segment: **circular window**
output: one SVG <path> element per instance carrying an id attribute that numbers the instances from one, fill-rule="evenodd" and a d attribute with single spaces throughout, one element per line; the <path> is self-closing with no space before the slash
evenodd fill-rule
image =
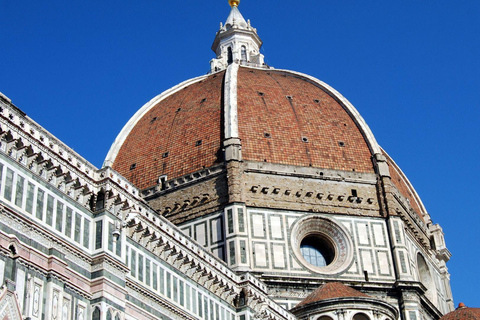
<path id="1" fill-rule="evenodd" d="M 345 270 L 350 264 L 353 258 L 353 244 L 347 231 L 338 224 L 327 218 L 316 215 L 311 215 L 300 219 L 294 226 L 292 230 L 291 244 L 294 252 L 299 261 L 312 271 L 325 274 L 336 274 Z"/>
<path id="2" fill-rule="evenodd" d="M 311 235 L 306 237 L 302 240 L 300 245 L 301 253 L 305 260 L 310 264 L 317 267 L 324 267 L 328 265 L 333 261 L 334 257 L 334 250 L 332 244 L 328 240 L 321 237 L 317 235 Z"/>

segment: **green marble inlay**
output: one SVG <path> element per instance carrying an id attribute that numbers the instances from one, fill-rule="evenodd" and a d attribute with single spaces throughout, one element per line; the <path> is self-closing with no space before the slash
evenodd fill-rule
<path id="1" fill-rule="evenodd" d="M 46 219 L 46 223 L 51 226 L 52 226 L 53 220 L 54 200 L 54 198 L 50 195 L 48 195 L 47 200 L 47 206 Z"/>
<path id="2" fill-rule="evenodd" d="M 5 180 L 4 198 L 9 201 L 11 201 L 14 173 L 11 169 L 7 168 L 6 181 Z"/>
<path id="3" fill-rule="evenodd" d="M 17 179 L 15 197 L 15 204 L 17 207 L 22 208 L 23 200 L 24 185 L 25 179 L 19 175 L 17 175 Z"/>
<path id="4" fill-rule="evenodd" d="M 37 198 L 36 211 L 36 215 L 37 219 L 42 220 L 43 220 L 44 201 L 44 198 L 45 194 L 43 190 L 39 189 L 37 189 Z"/>

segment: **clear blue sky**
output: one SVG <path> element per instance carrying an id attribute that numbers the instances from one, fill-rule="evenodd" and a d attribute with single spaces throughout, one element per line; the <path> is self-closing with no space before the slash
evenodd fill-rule
<path id="1" fill-rule="evenodd" d="M 480 307 L 478 296 L 480 281 L 477 268 L 480 264 L 479 245 L 480 210 L 478 205 L 480 176 L 478 168 L 480 127 L 479 91 L 480 87 L 480 1 L 413 1 L 328 1 L 242 0 L 240 9 L 245 18 L 249 18 L 264 42 L 263 50 L 267 63 L 274 67 L 304 72 L 329 83 L 353 103 L 367 121 L 378 141 L 401 167 L 415 187 L 435 223 L 440 223 L 446 235 L 447 244 L 454 257 L 448 264 L 455 302 Z M 156 95 L 182 81 L 208 72 L 210 60 L 214 55 L 210 48 L 221 21 L 225 21 L 229 12 L 227 1 L 83 0 L 16 1 L 0 0 L 0 90 L 31 117 L 99 168 L 115 137 L 134 112 Z"/>

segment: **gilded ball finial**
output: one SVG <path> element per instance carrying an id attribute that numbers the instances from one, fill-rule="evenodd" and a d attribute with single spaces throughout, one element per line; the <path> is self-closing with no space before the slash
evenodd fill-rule
<path id="1" fill-rule="evenodd" d="M 240 0 L 229 0 L 229 3 L 231 7 L 238 7 L 238 6 L 240 2 Z"/>

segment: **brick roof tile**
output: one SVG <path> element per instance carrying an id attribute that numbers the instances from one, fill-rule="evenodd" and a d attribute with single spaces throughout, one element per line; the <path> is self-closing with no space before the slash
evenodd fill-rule
<path id="1" fill-rule="evenodd" d="M 458 307 L 456 310 L 449 313 L 443 316 L 440 320 L 476 320 L 480 319 L 480 308 L 479 308 Z"/>
<path id="2" fill-rule="evenodd" d="M 363 297 L 370 298 L 370 296 L 338 282 L 334 282 L 330 283 L 327 283 L 321 286 L 313 292 L 297 305 L 297 307 L 327 299 L 340 298 Z"/>
<path id="3" fill-rule="evenodd" d="M 373 173 L 374 169 L 368 144 L 352 116 L 346 110 L 329 92 L 308 80 L 292 73 L 276 70 L 260 70 L 241 67 L 238 74 L 238 125 L 241 142 L 243 159 L 281 164 Z M 221 142 L 223 133 L 223 95 L 222 95 L 224 71 L 210 76 L 203 80 L 192 84 L 168 96 L 151 108 L 133 127 L 119 150 L 112 167 L 140 189 L 151 187 L 157 184 L 159 176 L 166 175 L 170 179 L 182 176 L 221 163 L 223 159 Z M 195 145 L 198 140 L 202 140 L 201 144 Z"/>

